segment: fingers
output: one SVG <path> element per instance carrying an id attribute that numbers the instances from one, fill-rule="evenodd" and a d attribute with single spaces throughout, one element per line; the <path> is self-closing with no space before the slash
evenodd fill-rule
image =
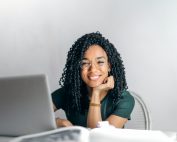
<path id="1" fill-rule="evenodd" d="M 104 85 L 106 86 L 103 86 L 110 89 L 114 88 L 114 80 L 113 76 L 111 76 L 107 77 L 104 81 Z"/>
<path id="2" fill-rule="evenodd" d="M 101 84 L 98 88 L 102 90 L 107 90 L 115 88 L 114 87 L 114 80 L 113 76 L 108 76 L 110 77 L 105 78 L 103 82 L 103 84 Z"/>
<path id="3" fill-rule="evenodd" d="M 71 122 L 67 120 L 63 120 L 63 126 L 65 127 L 72 126 L 72 123 Z"/>
<path id="4" fill-rule="evenodd" d="M 57 118 L 56 121 L 58 127 L 64 127 L 73 126 L 71 122 L 65 119 L 61 119 Z"/>
<path id="5" fill-rule="evenodd" d="M 114 80 L 113 76 L 109 76 L 111 77 L 108 77 L 108 85 L 111 89 L 114 88 Z"/>
<path id="6" fill-rule="evenodd" d="M 108 77 L 107 77 L 103 80 L 103 84 L 107 83 L 108 79 Z"/>
<path id="7" fill-rule="evenodd" d="M 105 78 L 102 84 L 94 88 L 93 87 L 93 92 L 91 93 L 96 94 L 100 94 L 101 91 L 107 91 L 114 88 L 114 80 L 113 76 L 108 76 L 110 77 Z M 98 93 L 95 93 L 96 92 Z"/>

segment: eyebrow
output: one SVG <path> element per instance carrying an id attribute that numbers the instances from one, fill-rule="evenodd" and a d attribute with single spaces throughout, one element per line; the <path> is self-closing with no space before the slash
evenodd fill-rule
<path id="1" fill-rule="evenodd" d="M 107 59 L 103 56 L 99 56 L 101 57 L 97 57 L 96 59 Z M 87 58 L 83 58 L 83 60 L 89 60 Z"/>

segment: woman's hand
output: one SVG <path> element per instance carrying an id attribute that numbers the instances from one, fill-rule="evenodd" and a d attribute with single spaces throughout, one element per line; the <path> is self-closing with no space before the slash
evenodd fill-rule
<path id="1" fill-rule="evenodd" d="M 108 76 L 110 77 L 105 78 L 102 84 L 94 88 L 93 89 L 93 94 L 96 93 L 97 94 L 101 94 L 102 91 L 107 91 L 105 92 L 109 91 L 109 90 L 114 88 L 114 80 L 113 76 Z"/>
<path id="2" fill-rule="evenodd" d="M 73 126 L 73 124 L 68 120 L 64 119 L 56 118 L 56 121 L 57 127 L 64 127 Z"/>
<path id="3" fill-rule="evenodd" d="M 103 82 L 103 83 L 96 87 L 92 88 L 92 93 L 91 95 L 89 109 L 87 119 L 87 126 L 90 128 L 96 128 L 97 123 L 100 121 L 102 121 L 101 110 L 101 100 L 109 93 L 107 93 L 110 89 L 114 88 L 114 81 L 113 76 L 108 76 L 110 77 L 105 78 Z"/>

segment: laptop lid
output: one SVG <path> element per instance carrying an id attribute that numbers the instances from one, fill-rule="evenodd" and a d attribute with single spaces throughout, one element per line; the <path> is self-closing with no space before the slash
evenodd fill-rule
<path id="1" fill-rule="evenodd" d="M 53 108 L 51 96 L 48 85 L 48 83 L 46 75 L 42 74 L 37 74 L 39 75 L 31 75 L 12 77 L 8 77 L 0 78 L 0 135 L 3 136 L 17 136 L 36 133 L 54 129 L 56 128 L 55 118 Z"/>

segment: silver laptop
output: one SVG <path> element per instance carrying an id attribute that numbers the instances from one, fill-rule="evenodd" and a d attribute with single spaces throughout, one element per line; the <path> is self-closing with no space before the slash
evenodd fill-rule
<path id="1" fill-rule="evenodd" d="M 55 118 L 53 108 L 51 96 L 48 85 L 47 78 L 45 75 L 41 74 L 37 75 L 31 75 L 12 77 L 8 77 L 0 78 L 0 136 L 19 136 L 23 135 L 36 133 L 51 130 L 56 128 Z"/>

